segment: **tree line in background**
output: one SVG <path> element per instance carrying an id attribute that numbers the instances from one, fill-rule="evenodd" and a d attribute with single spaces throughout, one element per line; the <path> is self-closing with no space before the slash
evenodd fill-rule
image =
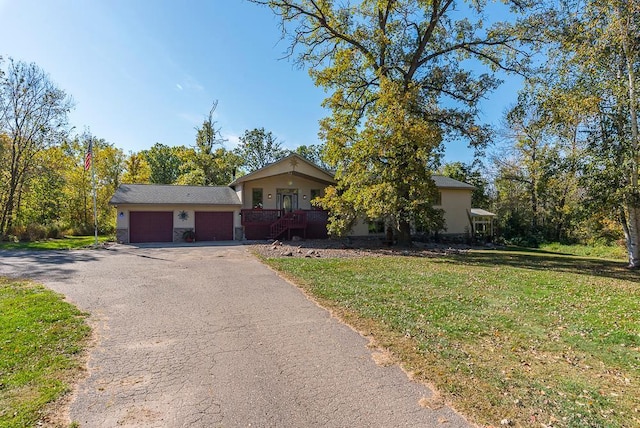
<path id="1" fill-rule="evenodd" d="M 320 204 L 331 211 L 331 232 L 341 234 L 358 215 L 391 221 L 401 242 L 407 242 L 410 223 L 438 224 L 439 213 L 430 206 L 436 191 L 430 175 L 437 172 L 476 185 L 472 205 L 497 213 L 496 228 L 502 240 L 530 245 L 545 241 L 609 243 L 625 237 L 631 266 L 639 266 L 640 205 L 637 75 L 640 64 L 640 7 L 637 2 L 575 0 L 506 2 L 518 19 L 507 22 L 484 21 L 485 3 L 468 2 L 466 14 L 453 7 L 453 2 L 421 2 L 398 0 L 343 5 L 292 0 L 251 0 L 271 8 L 281 19 L 285 35 L 291 37 L 290 54 L 310 69 L 315 82 L 330 94 L 324 104 L 332 113 L 319 124 L 323 144 L 298 147 L 297 153 L 335 172 L 339 184 L 328 189 Z M 0 146 L 0 233 L 18 235 L 30 228 L 87 233 L 92 227 L 89 174 L 82 166 L 88 141 L 93 139 L 101 232 L 111 233 L 116 219 L 106 203 L 119 183 L 227 185 L 234 176 L 255 170 L 288 154 L 270 133 L 261 127 L 244 133 L 236 150 L 228 150 L 213 118 L 216 102 L 196 133 L 194 145 L 173 147 L 157 143 L 149 149 L 127 155 L 111 144 L 87 133 L 71 137 L 66 119 L 72 103 L 36 65 L 9 61 L 1 77 Z M 496 70 L 523 75 L 526 82 L 515 104 L 506 114 L 495 156 L 481 157 L 497 131 L 479 123 L 479 101 L 498 85 Z M 443 143 L 452 139 L 467 139 L 478 151 L 475 163 L 441 165 Z M 486 72 L 469 69 L 469 59 L 486 66 Z"/>
<path id="2" fill-rule="evenodd" d="M 227 185 L 237 176 L 260 168 L 289 154 L 271 133 L 262 128 L 247 131 L 240 138 L 240 143 L 235 150 L 225 149 L 222 135 L 213 118 L 217 103 L 213 104 L 212 108 L 200 127 L 195 130 L 195 141 L 193 145 L 169 146 L 158 142 L 146 150 L 127 154 L 113 144 L 86 131 L 79 135 L 74 135 L 66 117 L 73 107 L 72 99 L 51 81 L 46 73 L 36 65 L 8 59 L 6 67 L 0 67 L 0 234 L 3 239 L 39 239 L 67 234 L 92 234 L 94 229 L 92 171 L 96 181 L 97 222 L 100 234 L 112 234 L 115 229 L 115 211 L 108 202 L 121 183 L 199 185 Z M 297 152 L 315 162 L 322 164 L 319 145 L 299 146 Z M 91 160 L 93 169 L 85 169 L 85 159 L 90 143 L 92 148 Z"/>

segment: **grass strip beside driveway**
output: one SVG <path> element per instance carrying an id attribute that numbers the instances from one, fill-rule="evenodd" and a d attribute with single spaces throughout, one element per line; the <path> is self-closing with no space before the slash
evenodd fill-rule
<path id="1" fill-rule="evenodd" d="M 377 257 L 330 259 L 281 258 L 267 259 L 268 264 L 290 277 L 323 304 L 332 308 L 353 326 L 374 336 L 378 344 L 388 349 L 418 378 L 431 384 L 457 409 L 478 423 L 496 426 L 505 420 L 515 426 L 598 427 L 624 427 L 640 425 L 640 279 L 638 272 L 625 270 L 622 263 L 563 255 L 487 251 L 437 258 L 405 257 Z"/>
<path id="2" fill-rule="evenodd" d="M 16 242 L 0 241 L 0 250 L 64 250 L 89 247 L 95 244 L 95 236 L 67 236 L 67 237 L 56 239 L 49 239 L 37 241 L 26 241 Z M 98 243 L 103 243 L 108 241 L 110 237 L 104 236 L 98 236 Z"/>
<path id="3" fill-rule="evenodd" d="M 81 352 L 91 331 L 85 321 L 86 315 L 73 306 L 63 301 L 61 296 L 41 286 L 28 281 L 20 281 L 0 277 L 0 427 L 22 427 L 33 426 L 45 416 L 46 406 L 70 390 L 70 384 L 77 375 L 80 368 Z"/>

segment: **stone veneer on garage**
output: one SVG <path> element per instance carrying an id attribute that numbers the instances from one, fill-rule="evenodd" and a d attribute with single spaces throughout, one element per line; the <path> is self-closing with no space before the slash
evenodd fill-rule
<path id="1" fill-rule="evenodd" d="M 126 229 L 116 229 L 116 242 L 124 244 L 128 244 L 129 242 L 129 236 L 128 229 L 124 228 Z"/>
<path id="2" fill-rule="evenodd" d="M 183 237 L 184 232 L 191 230 L 193 230 L 193 228 L 174 228 L 173 231 L 173 242 L 186 242 L 184 238 Z"/>

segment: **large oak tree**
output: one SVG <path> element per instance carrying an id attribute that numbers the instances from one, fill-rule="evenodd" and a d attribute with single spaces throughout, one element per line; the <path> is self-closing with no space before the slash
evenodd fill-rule
<path id="1" fill-rule="evenodd" d="M 323 104 L 333 112 L 321 125 L 321 135 L 326 141 L 326 158 L 336 169 L 337 186 L 327 191 L 324 203 L 331 211 L 331 231 L 336 234 L 346 231 L 357 216 L 364 215 L 369 218 L 384 218 L 395 226 L 399 243 L 410 244 L 410 223 L 422 216 L 434 216 L 438 213 L 430 208 L 435 189 L 430 173 L 438 164 L 443 141 L 464 138 L 476 147 L 482 147 L 489 138 L 489 129 L 478 123 L 478 102 L 500 82 L 491 73 L 497 70 L 520 71 L 527 56 L 521 47 L 521 40 L 530 38 L 529 31 L 539 26 L 540 22 L 521 22 L 519 26 L 498 22 L 486 25 L 492 19 L 485 15 L 486 2 L 442 0 L 364 0 L 357 2 L 322 0 L 250 0 L 256 3 L 269 6 L 281 20 L 283 34 L 290 42 L 288 53 L 308 67 L 316 84 L 325 88 L 330 94 Z M 526 1 L 509 1 L 512 11 L 523 12 L 531 5 Z M 479 61 L 487 66 L 486 72 L 472 72 L 469 60 Z"/>

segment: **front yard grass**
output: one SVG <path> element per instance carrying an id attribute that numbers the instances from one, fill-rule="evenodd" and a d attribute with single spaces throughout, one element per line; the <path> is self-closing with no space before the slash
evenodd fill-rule
<path id="1" fill-rule="evenodd" d="M 614 260 L 628 260 L 627 255 L 626 248 L 622 245 L 613 244 L 609 245 L 566 245 L 558 243 L 547 243 L 540 245 L 539 249 L 545 251 L 564 254 L 586 257 L 598 258 Z"/>
<path id="2" fill-rule="evenodd" d="M 91 331 L 85 322 L 86 316 L 71 305 L 63 301 L 61 296 L 53 292 L 31 282 L 0 278 L 0 427 L 27 427 L 34 426 L 44 417 L 47 405 L 60 397 L 70 389 L 70 385 L 80 368 L 81 352 Z"/>
<path id="3" fill-rule="evenodd" d="M 29 242 L 16 242 L 0 241 L 0 250 L 64 250 L 88 247 L 95 244 L 95 236 L 68 236 L 58 239 L 51 239 Z M 98 236 L 98 242 L 100 243 L 107 242 L 110 238 L 106 236 Z"/>
<path id="4" fill-rule="evenodd" d="M 266 259 L 268 264 L 291 278 L 324 305 L 331 308 L 348 323 L 374 338 L 378 345 L 386 348 L 418 379 L 433 385 L 451 405 L 476 423 L 497 426 L 505 419 L 515 426 L 586 427 L 640 427 L 640 273 L 623 268 L 625 263 L 540 252 L 489 250 L 436 258 L 410 257 L 377 257 L 332 259 L 278 258 Z"/>

